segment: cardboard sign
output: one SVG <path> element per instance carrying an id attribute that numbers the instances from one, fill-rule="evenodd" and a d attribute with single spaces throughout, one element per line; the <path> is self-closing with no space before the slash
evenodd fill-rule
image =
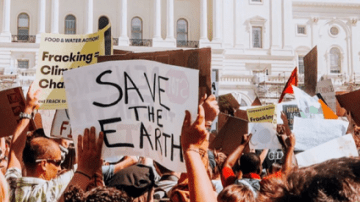
<path id="1" fill-rule="evenodd" d="M 333 85 L 330 78 L 326 80 L 320 81 L 317 84 L 317 93 L 320 93 L 321 95 L 324 99 L 326 103 L 332 110 L 332 111 L 336 112 L 336 104 L 335 91 Z"/>
<path id="2" fill-rule="evenodd" d="M 160 62 L 166 64 L 174 65 L 199 70 L 199 100 L 205 93 L 210 96 L 211 92 L 211 48 L 202 48 L 200 49 L 179 50 L 165 51 L 150 52 L 132 53 L 124 53 L 120 55 L 102 56 L 98 57 L 98 62 L 114 61 L 121 60 L 135 60 L 142 59 Z"/>
<path id="3" fill-rule="evenodd" d="M 312 97 L 310 96 L 305 92 L 301 90 L 301 89 L 294 86 L 293 87 L 293 88 L 295 96 L 297 103 L 298 109 L 299 107 L 301 117 L 304 118 L 320 119 L 324 119 L 323 113 L 322 110 L 321 105 L 318 101 L 318 97 L 316 96 Z"/>
<path id="4" fill-rule="evenodd" d="M 276 131 L 273 124 L 269 123 L 249 123 L 249 128 L 252 134 L 252 137 L 249 143 L 250 149 L 281 149 L 281 145 L 278 140 L 276 133 Z"/>
<path id="5" fill-rule="evenodd" d="M 256 97 L 251 105 L 252 106 L 262 106 L 260 99 L 257 97 Z"/>
<path id="6" fill-rule="evenodd" d="M 222 126 L 218 134 L 212 142 L 210 142 L 209 148 L 221 150 L 223 152 L 228 155 L 232 153 L 241 143 L 241 142 L 243 135 L 248 133 L 248 124 L 247 120 L 245 120 L 229 116 L 227 116 L 224 114 L 220 114 L 222 118 L 223 117 L 225 116 L 227 117 L 227 121 L 223 127 Z M 219 119 L 220 121 L 220 117 L 219 115 Z"/>
<path id="7" fill-rule="evenodd" d="M 349 123 L 344 121 L 339 120 L 325 119 L 307 119 L 295 117 L 294 122 L 294 127 L 293 132 L 296 137 L 296 144 L 295 146 L 297 150 L 305 150 L 310 149 L 331 140 L 342 136 L 346 134 L 347 128 Z"/>
<path id="8" fill-rule="evenodd" d="M 110 30 L 110 24 L 95 34 L 79 35 L 53 34 L 42 33 L 41 38 L 38 61 L 39 61 L 38 67 L 36 73 L 37 88 L 41 88 L 42 89 L 39 101 L 40 109 L 67 109 L 67 104 L 64 87 L 63 73 L 71 69 L 97 63 L 97 56 L 106 54 L 105 46 L 106 42 L 105 35 L 108 35 L 108 30 Z"/>
<path id="9" fill-rule="evenodd" d="M 360 104 L 359 106 L 360 98 L 360 90 L 357 90 L 352 92 L 340 95 L 336 95 L 336 97 L 340 105 L 348 111 L 350 111 L 353 119 L 358 126 L 360 125 Z"/>
<path id="10" fill-rule="evenodd" d="M 304 58 L 304 81 L 305 89 L 304 91 L 311 96 L 314 96 L 316 93 L 317 79 L 318 69 L 317 46 L 315 46 Z"/>
<path id="11" fill-rule="evenodd" d="M 332 140 L 313 148 L 300 153 L 295 156 L 297 160 L 299 168 L 300 167 L 304 167 L 309 166 L 315 164 L 321 163 L 328 160 L 336 158 L 347 157 L 355 157 L 359 156 L 358 153 L 355 143 L 355 142 L 351 134 L 349 134 Z"/>
<path id="12" fill-rule="evenodd" d="M 41 124 L 45 134 L 48 136 L 52 135 L 51 134 L 51 130 L 56 110 L 38 110 L 38 114 L 42 115 L 41 116 L 41 118 L 42 124 Z"/>
<path id="13" fill-rule="evenodd" d="M 0 137 L 3 137 L 13 135 L 13 133 L 19 121 L 20 121 L 19 116 L 20 112 L 23 112 L 25 108 L 25 101 L 22 89 L 21 87 L 16 87 L 18 88 L 13 88 L 2 91 L 0 91 L 0 121 L 1 125 L 0 130 Z M 30 130 L 34 128 L 34 124 L 32 120 L 31 121 L 31 126 Z"/>
<path id="14" fill-rule="evenodd" d="M 147 156 L 157 161 L 171 170 L 182 172 L 186 171 L 182 152 L 180 138 L 181 129 L 185 114 L 185 110 L 189 110 L 194 121 L 197 115 L 198 95 L 198 89 L 191 86 L 198 86 L 198 70 L 194 70 L 145 60 L 132 60 L 130 61 L 114 61 L 95 64 L 84 68 L 74 69 L 64 73 L 64 79 L 66 86 L 66 94 L 69 106 L 69 113 L 73 137 L 76 146 L 77 135 L 83 133 L 84 128 L 95 126 L 98 131 L 103 131 L 105 136 L 104 141 L 104 158 L 125 155 Z"/>
<path id="15" fill-rule="evenodd" d="M 248 109 L 247 110 L 247 114 L 249 122 L 254 122 L 259 123 L 268 122 L 272 123 L 276 117 L 275 112 L 276 108 L 274 104 L 269 105 L 260 107 L 259 107 Z"/>
<path id="16" fill-rule="evenodd" d="M 70 119 L 69 115 L 68 110 L 64 109 L 60 110 L 56 110 L 56 112 L 52 123 L 51 132 L 51 136 L 56 137 L 67 138 L 72 139 L 72 132 L 71 128 Z"/>
<path id="17" fill-rule="evenodd" d="M 234 96 L 230 93 L 229 94 L 221 95 L 218 98 L 218 104 L 221 110 L 222 109 L 233 109 L 237 110 L 240 106 L 240 105 Z"/>
<path id="18" fill-rule="evenodd" d="M 300 117 L 300 112 L 298 107 L 296 106 L 298 105 L 283 105 L 283 111 L 285 114 L 287 118 L 288 122 L 288 124 L 291 130 L 293 130 L 294 118 L 295 116 Z"/>

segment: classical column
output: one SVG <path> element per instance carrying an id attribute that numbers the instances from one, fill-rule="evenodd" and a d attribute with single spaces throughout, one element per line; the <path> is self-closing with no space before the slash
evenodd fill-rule
<path id="1" fill-rule="evenodd" d="M 121 46 L 129 46 L 129 38 L 127 32 L 127 0 L 121 0 L 121 13 L 120 18 L 121 16 L 120 23 L 121 21 L 120 28 L 121 26 L 120 32 L 120 36 L 118 40 L 118 45 Z"/>
<path id="2" fill-rule="evenodd" d="M 315 47 L 313 46 L 317 45 L 318 39 L 318 34 L 316 34 L 318 30 L 318 23 L 317 25 L 319 18 L 317 17 L 312 17 L 310 18 L 311 22 L 311 47 Z"/>
<path id="3" fill-rule="evenodd" d="M 3 16 L 2 31 L 0 35 L 0 42 L 11 42 L 10 24 L 10 10 L 11 0 L 3 0 Z"/>
<path id="4" fill-rule="evenodd" d="M 94 24 L 93 19 L 93 0 L 87 0 L 87 23 L 86 32 L 87 34 L 95 32 L 93 30 L 93 22 Z"/>
<path id="5" fill-rule="evenodd" d="M 243 26 L 245 17 L 244 16 L 245 11 L 244 10 L 244 1 L 237 1 L 239 0 L 235 1 L 235 6 L 234 10 L 235 16 L 235 38 L 235 48 L 245 49 L 244 48 L 244 38 L 243 38 L 245 34 L 244 31 L 245 31 L 245 27 Z"/>
<path id="6" fill-rule="evenodd" d="M 211 41 L 216 42 L 221 42 L 222 40 L 222 31 L 221 27 L 222 23 L 221 22 L 222 18 L 221 11 L 221 1 L 223 0 L 213 0 L 213 40 Z"/>
<path id="7" fill-rule="evenodd" d="M 164 46 L 169 47 L 176 47 L 176 41 L 174 35 L 174 0 L 167 0 L 167 14 L 166 18 L 167 22 L 167 27 L 166 38 L 164 42 Z"/>
<path id="8" fill-rule="evenodd" d="M 51 18 L 51 33 L 53 33 L 58 34 L 59 32 L 59 0 L 52 0 L 52 7 L 51 11 L 52 9 Z"/>
<path id="9" fill-rule="evenodd" d="M 281 0 L 271 0 L 271 19 L 270 23 L 271 29 L 271 49 L 280 49 L 282 46 L 282 34 L 281 30 L 282 24 L 281 17 L 282 13 L 278 11 L 281 10 Z"/>
<path id="10" fill-rule="evenodd" d="M 200 41 L 206 42 L 210 41 L 208 40 L 207 25 L 207 0 L 200 0 Z"/>
<path id="11" fill-rule="evenodd" d="M 44 33 L 45 33 L 46 14 L 46 0 L 39 0 L 39 7 L 38 24 L 38 32 L 36 36 L 36 43 L 39 43 L 41 39 L 41 34 Z"/>
<path id="12" fill-rule="evenodd" d="M 282 5 L 283 13 L 283 34 L 284 32 L 283 41 L 283 49 L 288 49 L 292 50 L 293 48 L 292 44 L 293 42 L 293 36 L 295 35 L 294 30 L 292 27 L 293 26 L 293 22 L 292 1 L 286 0 L 282 0 L 283 7 Z"/>
<path id="13" fill-rule="evenodd" d="M 154 34 L 153 38 L 156 39 L 161 39 L 161 0 L 154 0 L 154 18 Z"/>

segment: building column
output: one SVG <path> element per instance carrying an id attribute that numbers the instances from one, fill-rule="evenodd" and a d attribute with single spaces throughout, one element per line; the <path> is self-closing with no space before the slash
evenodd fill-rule
<path id="1" fill-rule="evenodd" d="M 38 23 L 38 32 L 36 36 L 36 43 L 39 43 L 41 39 L 41 34 L 44 33 L 45 33 L 46 17 L 46 0 L 39 0 L 39 6 Z"/>
<path id="2" fill-rule="evenodd" d="M 166 38 L 164 42 L 164 45 L 167 47 L 176 47 L 176 40 L 174 36 L 174 0 L 167 0 L 167 27 Z"/>
<path id="3" fill-rule="evenodd" d="M 212 42 L 222 42 L 222 25 L 221 20 L 222 22 L 221 4 L 222 0 L 213 0 L 213 38 Z"/>
<path id="4" fill-rule="evenodd" d="M 164 40 L 161 37 L 161 0 L 154 0 L 154 26 L 153 43 L 153 47 L 156 47 L 163 46 L 159 44 Z"/>
<path id="5" fill-rule="evenodd" d="M 281 10 L 281 0 L 271 0 L 271 19 L 270 23 L 271 29 L 271 50 L 278 50 L 282 48 L 282 31 L 281 33 L 282 21 L 281 19 L 282 13 L 278 11 Z"/>
<path id="6" fill-rule="evenodd" d="M 58 34 L 59 32 L 59 0 L 52 0 L 52 7 L 51 11 L 52 9 L 51 20 L 51 33 Z"/>
<path id="7" fill-rule="evenodd" d="M 200 0 L 200 45 L 203 42 L 209 42 L 208 38 L 207 25 L 207 0 Z"/>
<path id="8" fill-rule="evenodd" d="M 245 18 L 244 15 L 245 11 L 244 10 L 244 1 L 235 1 L 234 14 L 235 12 L 235 25 L 234 23 L 235 29 L 235 48 L 244 49 L 244 38 L 245 34 L 244 33 L 245 27 L 243 26 L 243 22 Z"/>
<path id="9" fill-rule="evenodd" d="M 317 17 L 312 17 L 310 18 L 311 22 L 311 48 L 313 48 L 316 44 L 317 46 L 318 40 L 318 34 L 316 34 L 318 30 L 318 23 L 317 25 L 319 18 Z"/>
<path id="10" fill-rule="evenodd" d="M 359 27 L 357 26 L 358 22 L 358 19 L 356 18 L 350 18 L 348 23 L 350 26 L 351 36 L 350 41 L 350 54 L 348 55 L 351 55 L 350 60 L 348 65 L 350 68 L 350 72 L 349 70 L 348 74 L 350 77 L 350 81 L 354 81 L 354 77 L 355 77 L 355 81 L 358 81 L 359 80 L 360 72 L 359 68 L 355 68 L 355 67 L 359 67 L 360 63 L 358 59 L 356 59 L 360 56 L 358 54 L 360 50 L 360 48 L 357 46 L 359 38 L 357 33 L 359 33 Z"/>
<path id="11" fill-rule="evenodd" d="M 93 16 L 93 0 L 87 0 L 87 20 L 86 25 L 87 23 L 86 30 L 86 34 L 92 33 L 94 32 L 93 29 L 93 23 L 94 25 Z"/>
<path id="12" fill-rule="evenodd" d="M 129 46 L 129 38 L 127 32 L 127 0 L 121 0 L 121 16 L 120 23 L 121 21 L 120 28 L 121 26 L 120 32 L 120 36 L 118 40 L 118 46 Z"/>
<path id="13" fill-rule="evenodd" d="M 10 10 L 11 0 L 3 0 L 3 16 L 2 31 L 0 35 L 0 42 L 11 42 L 10 22 L 11 17 L 10 16 Z"/>
<path id="14" fill-rule="evenodd" d="M 293 42 L 293 38 L 295 35 L 293 27 L 292 29 L 293 23 L 293 18 L 292 5 L 292 1 L 286 0 L 282 0 L 283 6 L 282 5 L 283 13 L 283 27 L 282 25 L 284 35 L 283 38 L 283 49 L 287 49 L 292 50 L 293 48 L 292 44 Z"/>

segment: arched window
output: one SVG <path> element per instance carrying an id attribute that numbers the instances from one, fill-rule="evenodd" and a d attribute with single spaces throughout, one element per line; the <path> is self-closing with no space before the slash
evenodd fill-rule
<path id="1" fill-rule="evenodd" d="M 98 29 L 100 30 L 107 26 L 109 24 L 109 20 L 106 16 L 102 16 L 99 18 L 98 25 Z"/>
<path id="2" fill-rule="evenodd" d="M 21 13 L 18 17 L 18 31 L 17 36 L 18 34 L 18 40 L 23 40 L 27 41 L 29 38 L 29 15 L 25 13 Z"/>
<path id="3" fill-rule="evenodd" d="M 142 38 L 142 22 L 141 18 L 137 17 L 134 17 L 131 21 L 131 39 L 136 39 L 141 40 Z"/>
<path id="4" fill-rule="evenodd" d="M 177 41 L 178 45 L 182 45 L 186 46 L 188 38 L 188 22 L 184 19 L 179 19 L 177 22 Z"/>
<path id="5" fill-rule="evenodd" d="M 76 34 L 76 20 L 75 16 L 71 15 L 67 15 L 65 18 L 65 34 Z"/>
<path id="6" fill-rule="evenodd" d="M 333 47 L 332 49 L 331 47 L 330 54 L 330 73 L 341 73 L 341 53 L 339 49 L 335 47 Z"/>

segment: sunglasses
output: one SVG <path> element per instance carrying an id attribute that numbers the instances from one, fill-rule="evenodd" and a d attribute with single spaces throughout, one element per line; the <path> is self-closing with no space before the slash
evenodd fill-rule
<path id="1" fill-rule="evenodd" d="M 60 160 L 48 159 L 37 159 L 35 162 L 37 163 L 42 161 L 46 161 L 52 163 L 56 166 L 59 167 L 61 165 L 62 161 L 60 158 Z"/>

